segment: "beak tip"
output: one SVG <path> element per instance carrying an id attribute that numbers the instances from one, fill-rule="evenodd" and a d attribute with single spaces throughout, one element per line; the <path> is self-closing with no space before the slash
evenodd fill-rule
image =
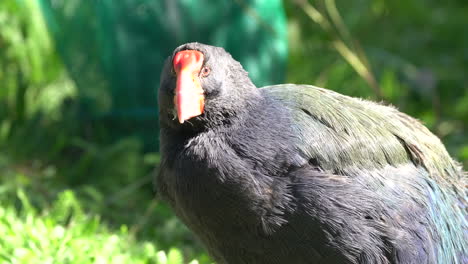
<path id="1" fill-rule="evenodd" d="M 178 115 L 177 120 L 180 124 L 184 123 L 184 120 L 179 116 Z"/>
<path id="2" fill-rule="evenodd" d="M 181 124 L 183 124 L 187 118 L 185 118 L 185 117 L 181 115 L 177 115 L 178 122 Z"/>

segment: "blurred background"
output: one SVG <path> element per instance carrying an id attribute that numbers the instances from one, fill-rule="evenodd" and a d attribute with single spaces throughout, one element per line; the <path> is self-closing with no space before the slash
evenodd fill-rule
<path id="1" fill-rule="evenodd" d="M 468 168 L 468 2 L 464 0 L 437 1 L 433 0 L 309 0 L 221 0 L 217 1 L 199 0 L 103 0 L 95 1 L 73 0 L 1 0 L 0 8 L 0 263 L 212 263 L 199 244 L 164 204 L 154 199 L 152 180 L 159 161 L 158 149 L 157 92 L 162 63 L 175 47 L 186 42 L 196 41 L 223 47 L 242 63 L 257 86 L 289 82 L 311 84 L 346 94 L 394 105 L 404 112 L 418 118 L 443 140 L 452 156 Z"/>

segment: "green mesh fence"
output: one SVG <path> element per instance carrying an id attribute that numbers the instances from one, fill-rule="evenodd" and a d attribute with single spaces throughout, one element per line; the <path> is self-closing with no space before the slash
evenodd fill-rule
<path id="1" fill-rule="evenodd" d="M 115 138 L 125 135 L 137 135 L 145 139 L 146 145 L 155 148 L 157 143 L 157 90 L 162 63 L 175 47 L 183 43 L 195 41 L 224 47 L 228 51 L 245 66 L 254 82 L 260 86 L 281 82 L 284 76 L 287 51 L 286 20 L 281 0 L 118 0 L 38 0 L 57 48 L 71 76 L 78 86 L 83 118 L 103 122 L 112 127 Z"/>

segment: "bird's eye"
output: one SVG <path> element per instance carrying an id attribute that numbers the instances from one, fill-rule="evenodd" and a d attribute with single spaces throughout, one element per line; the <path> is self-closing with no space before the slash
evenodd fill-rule
<path id="1" fill-rule="evenodd" d="M 202 77 L 206 77 L 210 74 L 211 70 L 209 67 L 205 66 L 205 68 L 204 66 L 200 72 L 200 74 Z"/>

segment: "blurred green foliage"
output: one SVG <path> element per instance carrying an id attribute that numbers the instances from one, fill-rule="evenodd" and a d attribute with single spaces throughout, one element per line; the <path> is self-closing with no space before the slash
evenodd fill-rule
<path id="1" fill-rule="evenodd" d="M 79 111 L 82 118 L 94 121 L 106 127 L 113 127 L 112 132 L 103 136 L 107 141 L 118 140 L 124 136 L 134 135 L 145 140 L 144 148 L 151 151 L 156 151 L 158 145 L 157 110 L 157 90 L 160 72 L 165 59 L 170 55 L 174 48 L 184 43 L 196 41 L 213 45 L 222 46 L 236 57 L 249 71 L 254 82 L 260 85 L 279 82 L 284 79 L 287 54 L 287 39 L 285 14 L 281 0 L 260 1 L 256 0 L 202 0 L 186 1 L 182 0 L 166 1 L 141 0 L 99 1 L 65 0 L 36 0 L 40 4 L 58 51 L 76 85 L 79 96 Z"/>
<path id="2" fill-rule="evenodd" d="M 0 18 L 0 78 L 2 86 L 0 90 L 0 116 L 9 118 L 2 119 L 1 128 L 1 135 L 3 140 L 11 134 L 14 129 L 27 119 L 40 112 L 53 115 L 53 111 L 61 102 L 60 96 L 64 93 L 67 87 L 61 88 L 60 94 L 53 95 L 50 87 L 63 71 L 57 55 L 53 47 L 39 9 L 37 7 L 35 1 L 25 0 L 21 6 L 16 1 L 1 1 Z"/>
<path id="3" fill-rule="evenodd" d="M 402 111 L 420 119 L 436 134 L 443 140 L 450 153 L 468 166 L 468 19 L 468 2 L 460 0 L 442 2 L 433 0 L 401 0 L 393 1 L 377 0 L 373 1 L 363 0 L 352 1 L 336 0 L 319 0 L 313 1 L 295 0 L 286 5 L 289 22 L 290 46 L 290 55 L 288 71 L 288 83 L 309 83 L 328 88 L 344 94 L 377 100 L 394 105 Z M 353 67 L 347 57 L 358 57 L 371 76 L 361 75 L 359 67 Z M 342 52 L 341 46 L 349 47 L 349 52 Z"/>
<path id="4" fill-rule="evenodd" d="M 153 172 L 159 161 L 158 153 L 143 152 L 144 144 L 140 138 L 131 136 L 115 141 L 107 140 L 114 127 L 86 117 L 77 87 L 76 78 L 72 78 L 68 63 L 80 68 L 81 59 L 64 63 L 47 31 L 38 0 L 2 0 L 0 4 L 0 231 L 0 263 L 187 263 L 196 258 L 198 263 L 210 263 L 209 259 L 184 226 L 175 218 L 167 207 L 155 200 L 151 184 Z M 396 106 L 401 110 L 420 119 L 443 140 L 452 155 L 468 167 L 468 20 L 468 1 L 452 0 L 444 2 L 430 0 L 364 1 L 322 0 L 312 1 L 284 1 L 288 17 L 290 52 L 286 82 L 313 84 L 335 90 L 344 94 L 379 100 Z M 86 45 L 85 41 L 74 41 L 74 45 Z M 102 108 L 110 99 L 104 95 Z"/>

